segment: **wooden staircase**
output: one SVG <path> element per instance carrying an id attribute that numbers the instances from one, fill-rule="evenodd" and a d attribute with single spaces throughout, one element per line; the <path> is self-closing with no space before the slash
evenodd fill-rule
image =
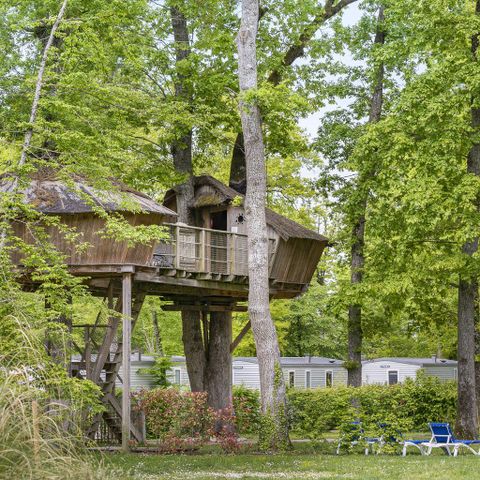
<path id="1" fill-rule="evenodd" d="M 117 377 L 121 380 L 119 374 L 122 363 L 122 342 L 117 342 L 113 352 L 111 351 L 113 343 L 116 337 L 121 319 L 119 315 L 112 315 L 108 320 L 102 342 L 98 349 L 98 353 L 91 359 L 91 344 L 94 331 L 102 326 L 96 325 L 92 331 L 90 337 L 86 339 L 85 350 L 82 354 L 81 362 L 72 362 L 72 369 L 87 371 L 83 378 L 89 379 L 98 385 L 102 391 L 102 402 L 106 410 L 95 416 L 92 423 L 88 428 L 86 432 L 87 437 L 93 440 L 98 440 L 100 435 L 102 420 L 106 425 L 112 437 L 121 443 L 122 437 L 122 408 L 121 403 L 115 395 L 115 385 Z M 145 294 L 138 293 L 135 297 L 132 308 L 132 332 L 138 318 L 144 300 Z M 145 440 L 143 432 L 131 421 L 130 429 L 131 439 L 137 442 L 141 442 Z M 118 313 L 122 308 L 120 297 L 113 309 Z M 112 297 L 109 297 L 109 308 L 113 307 Z M 86 359 L 90 356 L 90 362 Z"/>

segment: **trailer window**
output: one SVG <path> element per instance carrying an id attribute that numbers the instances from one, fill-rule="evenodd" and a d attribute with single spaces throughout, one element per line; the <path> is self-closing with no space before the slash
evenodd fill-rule
<path id="1" fill-rule="evenodd" d="M 394 370 L 389 370 L 388 373 L 388 384 L 390 385 L 394 385 L 398 383 L 398 371 Z"/>
<path id="2" fill-rule="evenodd" d="M 289 371 L 289 387 L 294 387 L 295 385 L 295 372 L 293 371 Z"/>
<path id="3" fill-rule="evenodd" d="M 328 387 L 332 387 L 333 385 L 333 371 L 329 371 L 331 370 L 325 372 L 325 386 Z"/>
<path id="4" fill-rule="evenodd" d="M 305 388 L 311 388 L 311 371 L 307 370 L 306 372 L 305 370 Z"/>

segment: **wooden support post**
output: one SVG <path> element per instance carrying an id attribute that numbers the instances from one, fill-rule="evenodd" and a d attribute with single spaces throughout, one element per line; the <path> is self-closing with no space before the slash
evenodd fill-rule
<path id="1" fill-rule="evenodd" d="M 132 273 L 124 273 L 122 284 L 122 303 L 123 325 L 122 361 L 123 363 L 123 380 L 122 403 L 122 451 L 129 452 L 129 445 L 131 425 L 130 390 L 130 372 L 131 350 L 131 312 L 132 280 Z"/>
<path id="2" fill-rule="evenodd" d="M 233 353 L 233 352 L 239 344 L 245 335 L 247 334 L 251 327 L 251 323 L 249 319 L 246 325 L 245 325 L 237 336 L 231 344 L 230 348 L 230 352 Z"/>

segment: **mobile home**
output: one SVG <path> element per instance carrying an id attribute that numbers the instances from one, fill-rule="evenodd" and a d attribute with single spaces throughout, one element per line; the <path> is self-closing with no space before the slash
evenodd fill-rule
<path id="1" fill-rule="evenodd" d="M 362 384 L 394 384 L 401 383 L 408 378 L 415 379 L 419 370 L 423 370 L 428 375 L 437 377 L 444 381 L 449 380 L 456 380 L 457 376 L 457 362 L 453 360 L 441 359 L 434 356 L 428 358 L 393 357 L 372 359 L 362 362 Z"/>

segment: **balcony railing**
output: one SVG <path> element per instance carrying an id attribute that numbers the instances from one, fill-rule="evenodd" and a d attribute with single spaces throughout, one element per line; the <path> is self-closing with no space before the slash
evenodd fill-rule
<path id="1" fill-rule="evenodd" d="M 166 224 L 169 230 L 167 238 L 161 240 L 157 246 L 153 260 L 154 265 L 163 268 L 168 268 L 194 272 L 244 276 L 248 276 L 248 259 L 247 236 L 232 232 L 194 227 L 176 224 Z M 275 239 L 269 239 L 269 265 L 271 265 L 275 251 Z"/>

